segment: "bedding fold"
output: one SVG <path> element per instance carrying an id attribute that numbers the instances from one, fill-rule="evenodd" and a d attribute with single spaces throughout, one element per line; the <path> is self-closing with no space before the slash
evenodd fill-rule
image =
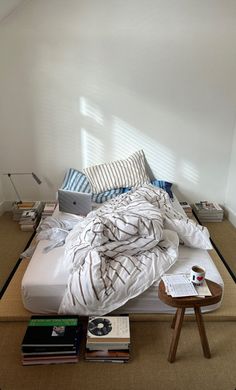
<path id="1" fill-rule="evenodd" d="M 65 248 L 65 256 L 64 260 L 70 271 L 67 287 L 59 309 L 59 314 L 104 315 L 123 305 L 130 299 L 135 297 L 143 292 L 162 276 L 176 261 L 178 253 L 179 239 L 191 246 L 198 247 L 211 247 L 208 231 L 173 210 L 168 194 L 164 190 L 156 188 L 151 185 L 144 185 L 107 202 L 99 209 L 90 213 L 86 218 L 76 224 L 66 237 Z"/>

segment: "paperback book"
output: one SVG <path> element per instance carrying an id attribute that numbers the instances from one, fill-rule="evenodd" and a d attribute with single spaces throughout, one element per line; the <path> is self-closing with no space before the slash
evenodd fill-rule
<path id="1" fill-rule="evenodd" d="M 80 360 L 79 359 L 78 355 L 70 356 L 66 356 L 62 355 L 64 356 L 52 356 L 33 358 L 29 357 L 31 358 L 23 357 L 22 360 L 22 364 L 25 365 L 38 365 L 47 364 L 72 363 L 76 363 Z"/>
<path id="2" fill-rule="evenodd" d="M 86 361 L 95 362 L 99 362 L 97 361 L 104 362 L 119 362 L 124 363 L 129 361 L 130 359 L 130 354 L 129 349 L 121 350 L 96 350 L 92 351 L 86 348 L 85 355 L 85 359 Z"/>
<path id="3" fill-rule="evenodd" d="M 223 221 L 224 211 L 218 203 L 214 202 L 200 201 L 202 202 L 196 203 L 193 205 L 193 209 L 197 217 L 199 218 L 200 222 L 219 222 Z"/>
<path id="4" fill-rule="evenodd" d="M 130 331 L 129 316 L 104 316 L 102 317 L 89 317 L 87 333 L 87 337 L 86 346 L 87 350 L 94 351 L 90 353 L 97 355 L 101 357 L 98 351 L 100 351 L 101 355 L 113 351 L 119 354 L 122 350 L 126 350 L 128 352 L 130 344 Z"/>

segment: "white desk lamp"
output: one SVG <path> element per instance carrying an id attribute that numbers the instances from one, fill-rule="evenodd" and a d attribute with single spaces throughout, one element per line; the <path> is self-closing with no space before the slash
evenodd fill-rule
<path id="1" fill-rule="evenodd" d="M 21 198 L 17 189 L 13 181 L 11 176 L 16 175 L 31 175 L 37 183 L 38 184 L 40 185 L 42 183 L 40 179 L 38 177 L 34 172 L 29 172 L 31 173 L 26 172 L 28 173 L 5 173 L 3 174 L 8 176 L 11 183 L 17 196 L 18 202 L 16 203 L 20 204 L 22 203 Z"/>

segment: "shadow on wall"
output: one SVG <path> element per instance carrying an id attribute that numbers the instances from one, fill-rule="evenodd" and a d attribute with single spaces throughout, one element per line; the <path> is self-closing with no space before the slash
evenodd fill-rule
<path id="1" fill-rule="evenodd" d="M 145 154 L 150 175 L 159 179 L 175 182 L 178 173 L 191 185 L 199 185 L 199 173 L 197 168 L 189 161 L 183 160 L 180 167 L 177 156 L 174 151 L 158 142 L 153 138 L 116 116 L 112 115 L 109 120 L 109 126 L 106 124 L 107 120 L 97 105 L 92 103 L 86 97 L 80 97 L 80 114 L 89 121 L 89 125 L 81 128 L 81 143 L 82 163 L 83 167 L 128 157 L 130 154 L 138 150 L 143 149 Z"/>

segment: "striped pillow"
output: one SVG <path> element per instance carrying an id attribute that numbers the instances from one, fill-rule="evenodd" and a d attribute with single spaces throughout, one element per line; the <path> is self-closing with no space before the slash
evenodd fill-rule
<path id="1" fill-rule="evenodd" d="M 67 190 L 81 192 L 89 193 L 91 192 L 91 188 L 88 180 L 86 176 L 81 172 L 75 169 L 71 168 L 66 172 L 61 188 Z"/>
<path id="2" fill-rule="evenodd" d="M 154 179 L 154 180 L 151 181 L 151 184 L 155 186 L 165 190 L 167 192 L 171 199 L 173 199 L 173 194 L 171 188 L 172 187 L 172 183 L 170 182 L 166 182 L 168 181 Z"/>
<path id="3" fill-rule="evenodd" d="M 140 151 L 136 152 L 128 158 L 123 160 L 118 160 L 110 163 L 106 163 L 99 165 L 92 166 L 84 169 L 83 171 L 89 180 L 93 193 L 97 193 L 105 191 L 116 188 L 132 187 L 141 185 L 145 183 L 149 183 L 150 180 L 146 172 L 145 165 L 144 153 L 141 149 Z"/>
<path id="4" fill-rule="evenodd" d="M 81 172 L 75 169 L 71 168 L 67 171 L 67 172 L 64 178 L 61 188 L 67 190 L 80 192 L 91 193 L 91 187 L 89 182 L 86 176 Z M 119 189 L 114 189 L 96 194 L 92 194 L 92 201 L 98 203 L 102 203 L 108 200 L 113 198 L 118 195 L 122 194 L 125 190 L 122 188 L 117 188 Z"/>

